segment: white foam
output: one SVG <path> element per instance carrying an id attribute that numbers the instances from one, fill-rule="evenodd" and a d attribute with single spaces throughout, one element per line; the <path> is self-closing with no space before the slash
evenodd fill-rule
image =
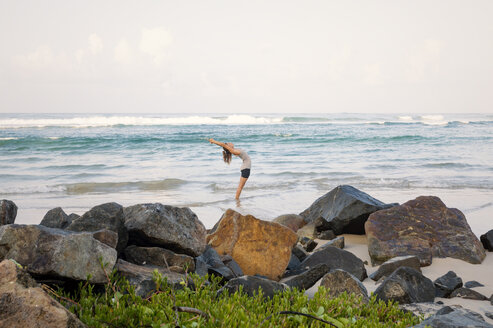
<path id="1" fill-rule="evenodd" d="M 15 137 L 3 137 L 5 138 L 0 138 L 0 141 L 17 140 L 19 139 Z"/>

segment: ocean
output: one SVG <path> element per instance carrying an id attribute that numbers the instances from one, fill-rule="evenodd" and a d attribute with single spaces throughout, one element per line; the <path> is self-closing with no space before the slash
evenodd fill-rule
<path id="1" fill-rule="evenodd" d="M 383 114 L 250 114 L 246 115 L 204 114 L 0 114 L 0 198 L 14 201 L 19 208 L 16 223 L 38 224 L 49 209 L 62 206 L 66 213 L 82 214 L 93 206 L 108 202 L 116 202 L 124 206 L 155 202 L 192 209 L 207 228 L 211 228 L 228 208 L 269 221 L 281 214 L 300 213 L 319 197 L 341 184 L 351 185 L 384 202 L 404 202 L 422 195 L 438 195 L 447 206 L 461 209 L 477 236 L 493 228 L 493 115 L 483 114 L 399 115 Z M 232 143 L 248 152 L 252 160 L 251 174 L 238 203 L 234 198 L 240 175 L 241 160 L 234 157 L 230 165 L 223 163 L 221 148 L 208 142 L 209 138 Z"/>

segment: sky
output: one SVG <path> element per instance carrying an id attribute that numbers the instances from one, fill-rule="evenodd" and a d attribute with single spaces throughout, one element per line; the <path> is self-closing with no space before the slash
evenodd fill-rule
<path id="1" fill-rule="evenodd" d="M 454 0 L 379 1 L 283 0 L 279 1 L 259 0 L 239 1 L 233 0 L 133 1 L 1 0 L 0 8 L 0 113 L 309 113 L 336 113 L 345 112 L 370 113 L 493 113 L 493 0 L 458 1 Z"/>

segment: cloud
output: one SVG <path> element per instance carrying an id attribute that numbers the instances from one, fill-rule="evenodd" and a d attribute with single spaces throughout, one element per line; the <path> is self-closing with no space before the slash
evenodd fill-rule
<path id="1" fill-rule="evenodd" d="M 89 51 L 94 55 L 100 54 L 103 50 L 103 43 L 101 38 L 96 34 L 91 34 L 88 39 L 89 45 Z"/>
<path id="2" fill-rule="evenodd" d="M 169 31 L 162 27 L 159 27 L 151 29 L 142 29 L 140 48 L 140 51 L 151 56 L 153 59 L 153 63 L 157 66 L 161 66 L 166 58 L 167 53 L 167 49 L 173 41 L 172 35 Z"/>
<path id="3" fill-rule="evenodd" d="M 127 65 L 131 63 L 133 59 L 133 55 L 130 47 L 126 39 L 121 39 L 116 46 L 114 50 L 114 58 L 116 62 L 125 65 Z"/>
<path id="4" fill-rule="evenodd" d="M 38 47 L 32 52 L 24 55 L 19 55 L 14 57 L 14 62 L 18 65 L 24 68 L 33 69 L 41 69 L 48 66 L 52 65 L 54 61 L 54 55 L 52 49 L 47 45 L 42 45 Z"/>

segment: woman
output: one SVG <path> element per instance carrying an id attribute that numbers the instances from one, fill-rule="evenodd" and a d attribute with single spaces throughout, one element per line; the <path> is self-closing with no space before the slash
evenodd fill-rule
<path id="1" fill-rule="evenodd" d="M 232 154 L 240 157 L 243 161 L 243 162 L 240 168 L 241 174 L 240 181 L 236 193 L 235 199 L 239 199 L 242 190 L 250 174 L 251 164 L 251 160 L 246 151 L 234 147 L 233 143 L 223 143 L 210 138 L 209 141 L 211 144 L 215 144 L 223 148 L 223 161 L 229 164 L 231 162 Z"/>

